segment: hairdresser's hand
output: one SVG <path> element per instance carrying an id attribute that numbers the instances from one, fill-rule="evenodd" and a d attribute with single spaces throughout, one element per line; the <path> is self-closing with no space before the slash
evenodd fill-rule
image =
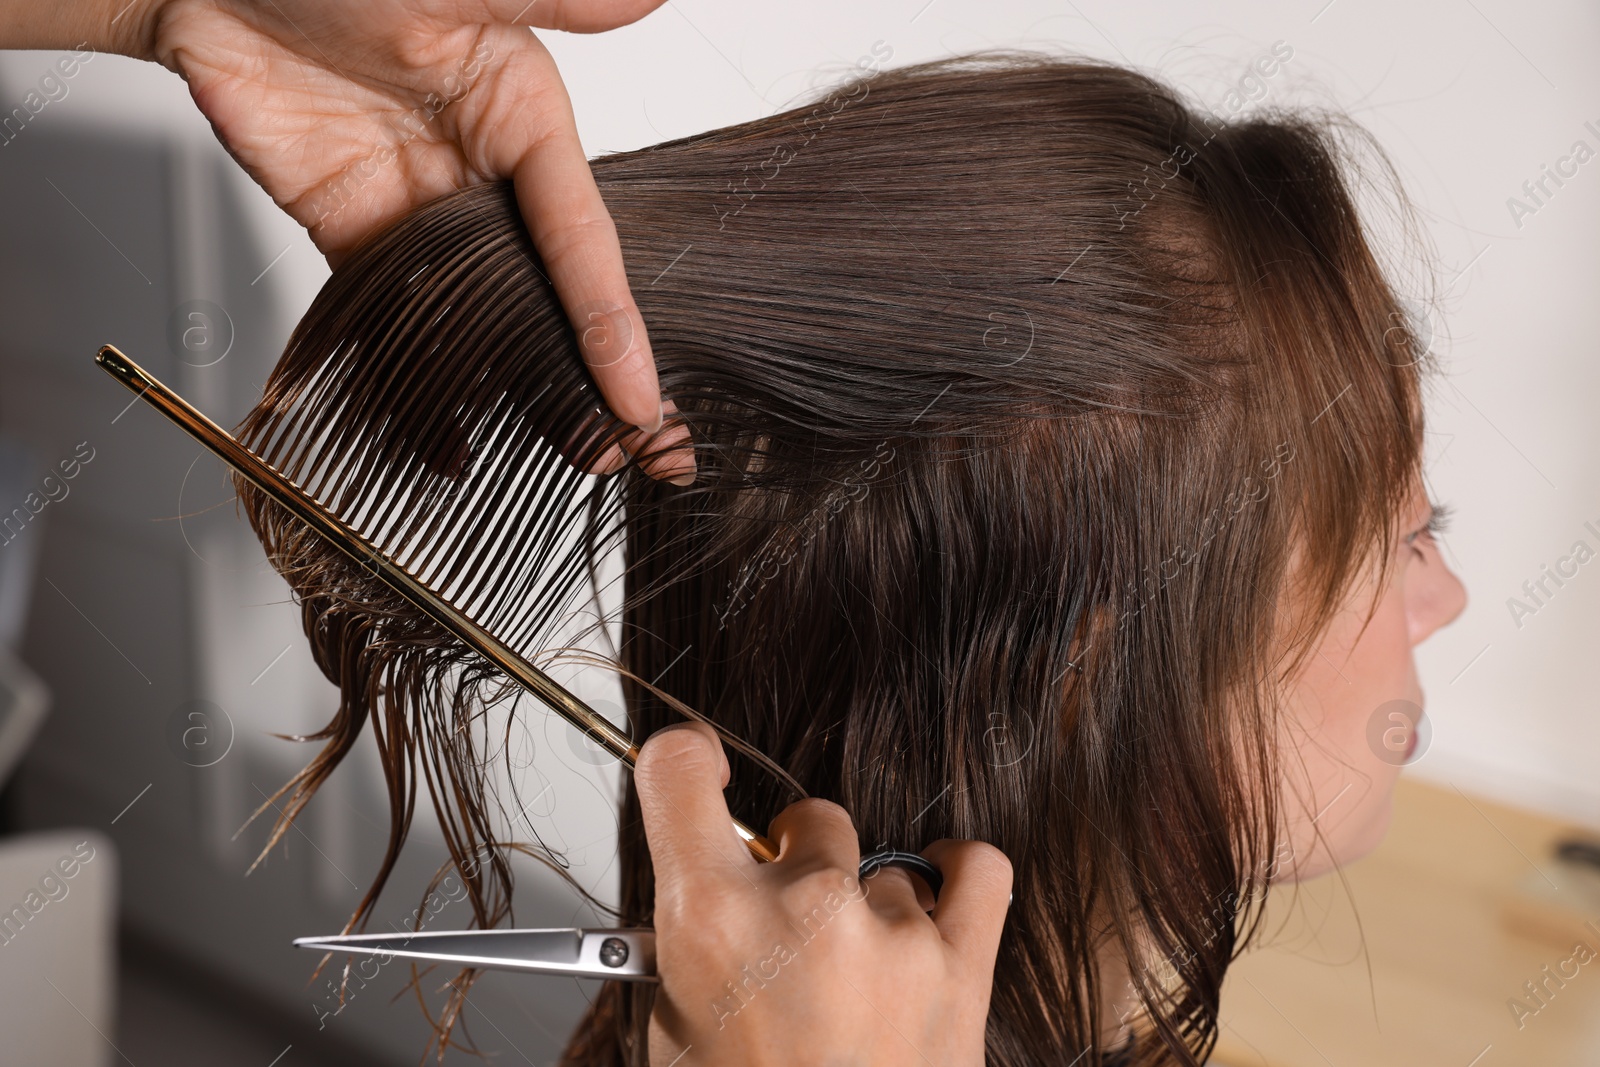
<path id="1" fill-rule="evenodd" d="M 722 791 L 729 769 L 715 734 L 698 723 L 661 730 L 645 743 L 638 760 L 636 782 L 656 878 L 657 963 L 661 980 L 650 1025 L 650 1063 L 655 1066 L 856 1064 L 860 1065 L 983 1065 L 985 1030 L 993 972 L 1012 879 L 1009 863 L 995 848 L 976 842 L 942 841 L 925 851 L 944 874 L 944 885 L 932 918 L 925 914 L 912 880 L 902 869 L 884 869 L 862 883 L 855 876 L 860 857 L 856 832 L 843 809 L 821 800 L 803 801 L 786 809 L 771 826 L 781 854 L 771 865 L 756 862 L 733 831 Z"/>
<path id="2" fill-rule="evenodd" d="M 655 365 L 642 320 L 630 295 L 615 228 L 598 191 L 578 137 L 569 99 L 551 56 L 527 26 L 590 33 L 630 24 L 656 8 L 664 0 L 48 0 L 0 0 L 0 47 L 90 47 L 156 61 L 181 75 L 225 147 L 276 202 L 309 229 L 317 246 L 334 265 L 362 238 L 382 224 L 455 187 L 513 177 L 525 221 L 580 339 L 601 392 L 617 417 L 651 431 L 675 410 L 661 401 Z M 693 471 L 686 428 L 675 422 L 656 444 L 674 450 L 650 465 L 650 473 L 665 478 Z M 596 469 L 615 469 L 622 457 L 614 449 Z M 637 451 L 644 434 L 625 443 Z"/>

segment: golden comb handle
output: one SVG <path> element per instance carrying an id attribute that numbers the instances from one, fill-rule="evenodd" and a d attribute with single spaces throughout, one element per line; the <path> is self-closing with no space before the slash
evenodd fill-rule
<path id="1" fill-rule="evenodd" d="M 267 495 L 273 501 L 376 576 L 423 613 L 506 674 L 631 769 L 635 765 L 638 748 L 609 721 L 442 598 L 309 496 L 290 480 L 110 344 L 103 345 L 94 358 L 100 366 Z M 756 859 L 769 862 L 777 857 L 774 845 L 735 819 L 734 828 Z"/>

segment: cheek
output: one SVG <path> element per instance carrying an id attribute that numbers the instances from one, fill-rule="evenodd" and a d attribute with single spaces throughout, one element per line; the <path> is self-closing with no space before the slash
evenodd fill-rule
<path id="1" fill-rule="evenodd" d="M 1420 701 L 1420 689 L 1417 683 L 1410 618 L 1406 605 L 1406 596 L 1401 580 L 1397 580 L 1384 597 L 1367 633 L 1362 636 L 1351 656 L 1362 674 L 1371 680 L 1369 688 L 1375 690 L 1380 702 L 1402 698 Z"/>
<path id="2" fill-rule="evenodd" d="M 1295 878 L 1312 877 L 1360 857 L 1377 845 L 1388 825 L 1393 787 L 1401 769 L 1380 753 L 1373 739 L 1372 721 L 1390 701 L 1402 699 L 1421 704 L 1421 693 L 1416 681 L 1403 592 L 1396 579 L 1364 626 L 1365 609 L 1343 611 L 1324 635 L 1294 691 L 1286 719 L 1286 742 L 1294 747 L 1284 771 L 1292 777 L 1282 795 L 1286 826 L 1297 861 Z"/>
<path id="3" fill-rule="evenodd" d="M 1377 604 L 1368 621 L 1364 611 L 1344 611 L 1324 636 L 1314 659 L 1320 669 L 1307 672 L 1309 705 L 1315 710 L 1307 723 L 1334 746 L 1349 753 L 1351 761 L 1365 768 L 1367 761 L 1359 757 L 1372 755 L 1365 737 L 1372 718 L 1385 705 L 1399 699 L 1421 704 L 1421 692 L 1417 679 L 1401 577 L 1397 576 Z"/>

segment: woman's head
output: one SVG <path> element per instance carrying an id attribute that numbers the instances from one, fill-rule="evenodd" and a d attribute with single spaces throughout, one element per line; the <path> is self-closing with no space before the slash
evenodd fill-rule
<path id="1" fill-rule="evenodd" d="M 1464 587 L 1443 559 L 1435 536 L 1442 524 L 1442 509 L 1430 503 L 1419 483 L 1396 519 L 1391 556 L 1385 572 L 1373 558 L 1316 642 L 1315 653 L 1291 682 L 1282 708 L 1280 749 L 1289 754 L 1280 777 L 1280 792 L 1285 795 L 1286 830 L 1273 877 L 1302 879 L 1316 876 L 1372 850 L 1388 827 L 1394 783 L 1417 743 L 1424 698 L 1411 649 L 1458 615 L 1466 604 Z"/>
<path id="2" fill-rule="evenodd" d="M 593 163 L 620 238 L 664 387 L 693 431 L 700 478 L 685 490 L 625 472 L 595 486 L 582 551 L 516 587 L 533 604 L 604 552 L 613 529 L 625 552 L 620 664 L 773 757 L 808 791 L 843 803 L 869 846 L 919 847 L 941 836 L 986 839 L 1012 859 L 1016 895 L 991 1002 L 990 1062 L 1043 1063 L 1106 1032 L 1103 959 L 1119 956 L 1158 1036 L 1139 1055 L 1210 1046 L 1222 977 L 1285 840 L 1304 858 L 1332 764 L 1302 765 L 1308 733 L 1345 757 L 1365 700 L 1409 698 L 1389 600 L 1420 472 L 1420 365 L 1403 309 L 1367 246 L 1327 123 L 1286 117 L 1227 124 L 1137 73 L 1089 61 L 1005 54 L 866 74 L 811 107 Z M 298 441 L 309 456 L 331 431 L 378 440 L 357 463 L 416 479 L 413 530 L 449 529 L 482 494 L 453 484 L 508 471 L 572 438 L 587 406 L 537 398 L 576 388 L 582 365 L 503 186 L 468 189 L 415 212 L 350 257 L 302 323 L 245 439 Z M 415 787 L 402 752 L 443 753 L 453 776 L 471 777 L 450 724 L 473 708 L 419 683 L 441 646 L 368 582 L 245 492 L 256 526 L 302 597 L 325 667 L 346 693 L 323 763 L 299 785 L 313 789 L 377 704 L 392 791 Z M 583 1028 L 574 1061 L 641 1061 L 649 991 L 609 987 Z M 631 793 L 621 823 L 623 913 L 647 922 L 654 888 Z M 729 805 L 758 826 L 791 799 L 781 782 L 736 760 Z M 624 679 L 632 730 L 642 737 L 676 716 L 649 688 Z M 1433 574 L 1413 628 L 1413 636 L 1449 615 L 1445 580 Z M 1340 651 L 1369 684 L 1338 693 L 1316 665 Z M 1376 630 L 1341 629 L 1367 583 L 1379 592 Z M 508 553 L 463 555 L 479 586 Z M 482 806 L 484 796 L 439 789 L 442 808 Z M 463 881 L 481 895 L 500 868 L 475 866 Z"/>

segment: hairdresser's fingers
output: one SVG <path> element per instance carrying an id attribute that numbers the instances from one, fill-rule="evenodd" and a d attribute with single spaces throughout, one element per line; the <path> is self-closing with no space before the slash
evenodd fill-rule
<path id="1" fill-rule="evenodd" d="M 987 980 L 992 970 L 1009 904 L 1012 881 L 1012 865 L 1001 851 L 983 842 L 950 840 L 946 839 L 931 844 L 922 854 L 939 868 L 943 878 L 943 885 L 933 912 L 933 920 L 943 938 L 966 964 Z"/>
<path id="2" fill-rule="evenodd" d="M 880 917 L 894 923 L 917 921 L 927 922 L 927 907 L 931 905 L 931 892 L 924 888 L 919 892 L 920 880 L 903 868 L 885 866 L 879 869 L 865 880 L 864 890 L 869 907 Z M 929 904 L 925 906 L 921 898 L 926 893 Z"/>
<path id="3" fill-rule="evenodd" d="M 649 476 L 687 486 L 694 481 L 696 472 L 692 457 L 692 439 L 673 402 L 668 398 L 664 403 L 667 421 L 657 434 L 650 435 L 638 430 L 626 433 L 593 456 L 594 451 L 611 420 L 597 407 L 566 440 L 557 444 L 557 448 L 568 462 L 592 474 L 612 474 L 626 466 L 630 457 L 637 455 L 639 465 Z"/>
<path id="4" fill-rule="evenodd" d="M 583 152 L 567 92 L 550 54 L 532 34 L 506 27 L 505 60 L 487 74 L 487 91 L 465 95 L 456 105 L 467 157 L 485 174 L 512 176 L 520 211 L 564 309 L 577 334 L 581 352 L 607 405 L 619 418 L 648 432 L 658 431 L 665 417 L 655 363 L 643 321 L 630 293 L 617 233 Z M 648 474 L 677 473 L 693 461 L 692 449 L 679 449 L 681 462 L 648 467 Z"/>
<path id="5" fill-rule="evenodd" d="M 696 468 L 692 450 L 692 437 L 672 399 L 663 399 L 663 408 L 666 420 L 661 430 L 652 436 L 639 430 L 625 438 L 625 447 L 632 453 L 639 456 L 639 466 L 652 477 L 681 485 L 689 485 L 695 480 Z"/>
<path id="6" fill-rule="evenodd" d="M 837 804 L 817 798 L 808 798 L 790 805 L 771 824 L 769 833 L 779 848 L 778 867 L 796 871 L 829 870 L 857 871 L 860 865 L 860 847 L 858 834 L 847 812 Z M 923 919 L 932 902 L 931 892 L 924 887 L 919 891 L 917 882 L 902 868 L 882 867 L 867 879 L 863 889 L 874 912 L 883 918 L 895 921 Z"/>
<path id="7" fill-rule="evenodd" d="M 778 863 L 797 871 L 834 868 L 854 872 L 859 864 L 859 842 L 857 833 L 847 812 L 837 804 L 820 798 L 806 798 L 789 805 L 770 824 L 769 833 L 779 850 Z"/>
<path id="8" fill-rule="evenodd" d="M 610 420 L 599 407 L 593 409 L 566 440 L 553 443 L 567 462 L 591 474 L 611 474 L 625 466 L 629 457 L 624 450 L 634 435 L 627 435 L 609 444 L 596 455 L 595 450 Z"/>
<path id="9" fill-rule="evenodd" d="M 717 735 L 702 722 L 671 725 L 653 734 L 641 748 L 633 775 L 658 886 L 686 887 L 731 867 L 743 870 L 756 862 L 733 828 L 731 816 L 722 792 L 729 775 L 728 764 Z M 657 898 L 693 899 L 694 893 L 661 894 Z"/>
<path id="10" fill-rule="evenodd" d="M 601 197 L 579 139 L 569 97 L 550 53 L 526 31 L 506 30 L 526 36 L 490 74 L 492 82 L 479 101 L 464 96 L 460 122 L 468 131 L 473 155 L 482 154 L 488 173 L 511 174 L 521 213 L 557 293 L 578 336 L 581 352 L 609 406 L 622 419 L 653 433 L 662 419 L 658 379 L 646 331 L 630 293 L 615 226 Z"/>
<path id="11" fill-rule="evenodd" d="M 476 10 L 481 6 L 482 13 L 473 21 L 497 21 L 577 33 L 591 33 L 602 32 L 635 22 L 661 5 L 665 0 L 477 0 L 469 10 Z M 467 5 L 455 0 L 459 9 Z"/>

